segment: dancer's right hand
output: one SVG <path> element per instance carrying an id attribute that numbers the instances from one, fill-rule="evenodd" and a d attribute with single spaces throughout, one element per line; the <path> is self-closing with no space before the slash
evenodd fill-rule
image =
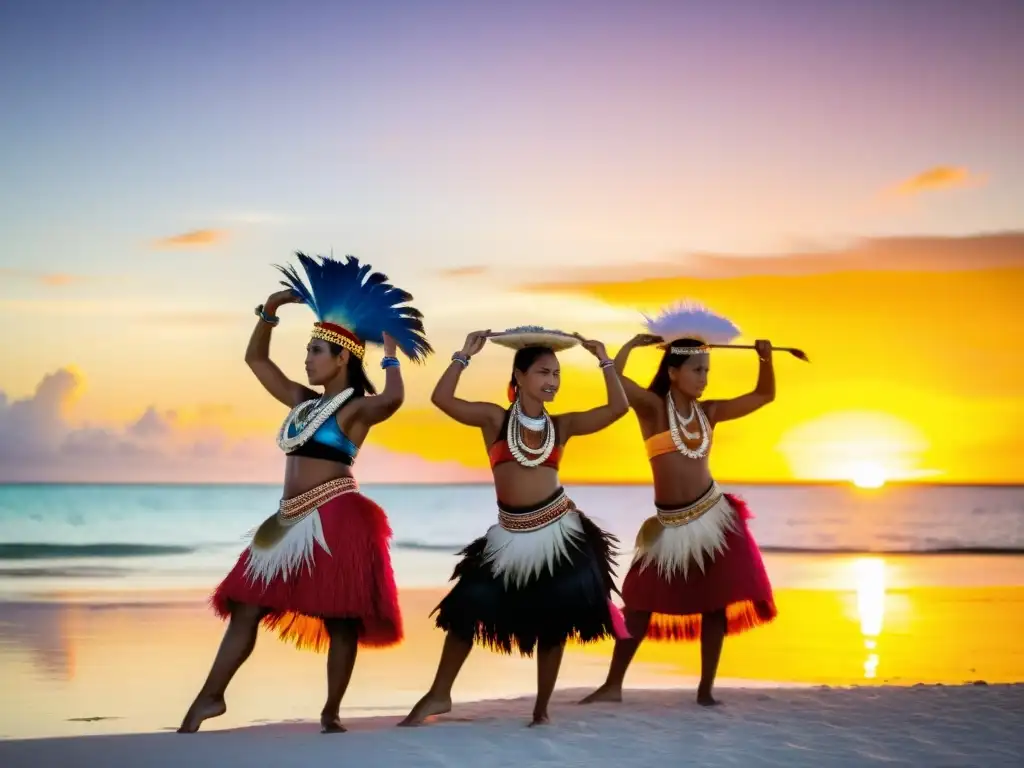
<path id="1" fill-rule="evenodd" d="M 490 329 L 483 331 L 474 331 L 467 335 L 464 345 L 461 351 L 464 356 L 470 357 L 481 351 L 485 344 L 487 339 L 491 333 Z"/>
<path id="2" fill-rule="evenodd" d="M 665 342 L 661 336 L 641 333 L 636 335 L 628 342 L 631 346 L 638 347 L 649 346 Z"/>
<path id="3" fill-rule="evenodd" d="M 284 289 L 270 295 L 265 303 L 264 307 L 265 311 L 271 311 L 284 304 L 297 303 L 301 303 L 302 299 L 297 293 L 290 289 Z"/>

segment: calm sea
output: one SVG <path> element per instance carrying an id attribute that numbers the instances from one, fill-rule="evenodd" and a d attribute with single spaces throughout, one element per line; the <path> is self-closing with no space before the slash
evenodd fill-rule
<path id="1" fill-rule="evenodd" d="M 281 489 L 276 485 L 196 486 L 126 485 L 0 485 L 0 598 L 13 599 L 53 592 L 135 589 L 210 588 L 230 568 L 244 543 L 245 534 L 275 510 Z M 1024 555 L 1024 487 L 892 486 L 870 492 L 845 486 L 759 486 L 731 485 L 726 488 L 746 498 L 755 515 L 750 525 L 772 571 L 788 563 L 843 553 L 901 553 L 921 556 L 938 553 Z M 438 586 L 447 582 L 458 550 L 495 520 L 494 490 L 488 485 L 445 486 L 367 485 L 362 490 L 386 509 L 394 529 L 393 558 L 399 586 Z M 650 486 L 566 486 L 579 507 L 622 540 L 626 562 L 639 523 L 652 512 Z"/>

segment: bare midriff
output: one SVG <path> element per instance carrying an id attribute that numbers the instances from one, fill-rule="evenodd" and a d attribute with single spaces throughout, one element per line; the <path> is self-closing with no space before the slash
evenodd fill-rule
<path id="1" fill-rule="evenodd" d="M 307 457 L 287 456 L 286 461 L 283 498 L 292 498 L 308 491 L 331 480 L 347 477 L 353 477 L 352 468 L 339 462 Z"/>
<path id="2" fill-rule="evenodd" d="M 560 486 L 558 470 L 552 467 L 524 467 L 516 462 L 503 462 L 493 469 L 494 484 L 497 497 L 503 504 L 515 507 L 530 507 L 546 501 L 555 493 Z"/>
<path id="3" fill-rule="evenodd" d="M 700 497 L 711 486 L 712 478 L 707 455 L 700 459 L 693 459 L 676 452 L 654 457 L 651 461 L 654 489 L 654 497 L 657 503 L 666 507 L 681 506 L 692 502 Z"/>

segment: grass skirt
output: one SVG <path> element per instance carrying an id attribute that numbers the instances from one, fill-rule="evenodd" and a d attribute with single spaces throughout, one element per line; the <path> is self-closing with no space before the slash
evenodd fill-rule
<path id="1" fill-rule="evenodd" d="M 626 633 L 620 610 L 609 599 L 613 590 L 613 551 L 618 539 L 602 530 L 566 499 L 561 488 L 550 500 L 530 508 L 512 508 L 498 504 L 502 521 L 527 518 L 558 503 L 567 504 L 568 511 L 537 530 L 515 531 L 497 524 L 459 553 L 462 557 L 451 576 L 457 583 L 435 609 L 437 626 L 469 642 L 474 642 L 498 652 L 531 656 L 535 648 L 556 647 L 570 640 L 584 643 Z"/>
<path id="2" fill-rule="evenodd" d="M 677 527 L 663 527 L 658 518 L 648 519 L 638 536 L 637 555 L 623 583 L 622 594 L 627 611 L 649 612 L 653 615 L 645 637 L 652 640 L 689 641 L 700 637 L 703 614 L 726 611 L 727 634 L 736 634 L 771 621 L 777 614 L 771 585 L 758 548 L 746 522 L 752 516 L 745 502 L 731 494 L 721 494 L 720 499 L 698 519 Z"/>
<path id="3" fill-rule="evenodd" d="M 385 513 L 377 504 L 354 489 L 333 496 L 328 483 L 302 496 L 322 490 L 312 509 L 303 511 L 300 519 L 288 519 L 279 511 L 260 526 L 228 575 L 217 588 L 210 601 L 218 616 L 228 618 L 234 603 L 256 605 L 266 610 L 262 624 L 302 649 L 324 652 L 330 644 L 324 618 L 357 619 L 360 646 L 380 647 L 398 644 L 404 635 L 389 547 L 392 533 Z"/>

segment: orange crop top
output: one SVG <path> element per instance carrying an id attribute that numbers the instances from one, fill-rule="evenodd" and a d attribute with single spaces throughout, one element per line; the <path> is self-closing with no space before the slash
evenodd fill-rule
<path id="1" fill-rule="evenodd" d="M 670 430 L 653 435 L 645 440 L 644 444 L 647 454 L 649 460 L 661 455 L 676 452 L 677 448 L 673 439 Z M 684 445 L 691 450 L 695 450 L 699 448 L 702 441 L 702 436 L 692 441 L 681 434 Z"/>
<path id="2" fill-rule="evenodd" d="M 489 460 L 492 469 L 499 464 L 511 461 L 516 461 L 510 450 L 507 440 L 504 436 L 507 432 L 508 422 L 511 413 L 507 410 L 500 430 L 503 437 L 491 444 L 488 449 Z M 556 431 L 556 444 L 545 461 L 537 466 L 553 468 L 557 470 L 559 466 L 562 453 L 562 446 L 557 443 L 558 436 Z"/>

